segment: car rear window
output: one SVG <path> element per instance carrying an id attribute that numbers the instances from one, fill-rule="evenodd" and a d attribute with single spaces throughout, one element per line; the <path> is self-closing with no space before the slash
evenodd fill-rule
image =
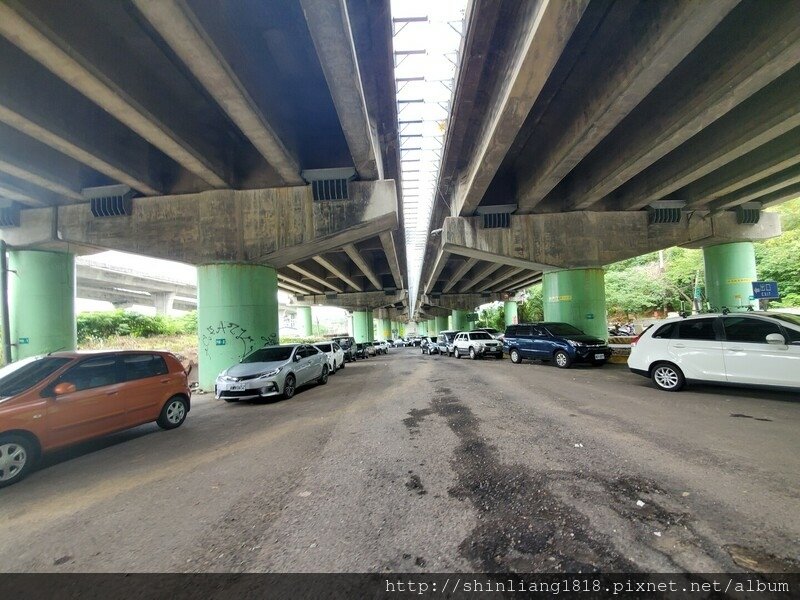
<path id="1" fill-rule="evenodd" d="M 331 352 L 332 348 L 331 344 L 316 344 L 316 347 L 320 349 L 321 351 L 326 352 Z"/>
<path id="2" fill-rule="evenodd" d="M 677 322 L 671 322 L 673 323 L 668 323 L 661 326 L 653 333 L 652 337 L 662 339 L 671 338 L 673 335 L 677 326 Z"/>
<path id="3" fill-rule="evenodd" d="M 166 362 L 160 355 L 146 354 L 136 355 L 123 355 L 122 360 L 124 377 L 124 381 L 128 381 L 146 378 L 160 375 L 164 375 L 168 373 L 168 368 Z"/>
<path id="4" fill-rule="evenodd" d="M 716 333 L 714 327 L 714 322 L 715 318 L 701 318 L 682 321 L 678 323 L 678 333 L 677 337 L 681 339 L 706 340 L 716 340 Z"/>
<path id="5" fill-rule="evenodd" d="M 778 324 L 757 318 L 733 316 L 733 317 L 724 317 L 723 322 L 726 340 L 735 342 L 756 343 L 767 343 L 766 336 L 775 333 L 781 334 L 781 330 Z"/>

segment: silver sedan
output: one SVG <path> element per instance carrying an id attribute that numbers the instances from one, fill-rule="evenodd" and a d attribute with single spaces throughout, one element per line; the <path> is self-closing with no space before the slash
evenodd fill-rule
<path id="1" fill-rule="evenodd" d="M 291 398 L 298 387 L 314 382 L 321 384 L 327 383 L 329 371 L 327 355 L 313 346 L 304 344 L 266 346 L 245 357 L 241 362 L 226 369 L 220 373 L 215 382 L 215 397 L 230 402 L 280 396 Z"/>

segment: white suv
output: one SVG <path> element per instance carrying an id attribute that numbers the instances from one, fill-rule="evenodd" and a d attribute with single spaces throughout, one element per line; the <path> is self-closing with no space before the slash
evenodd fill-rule
<path id="1" fill-rule="evenodd" d="M 503 354 L 502 344 L 485 331 L 472 331 L 470 332 L 461 332 L 457 334 L 453 342 L 454 349 L 453 353 L 456 358 L 467 355 L 472 359 L 476 359 L 483 356 L 493 356 L 496 358 L 502 358 Z"/>
<path id="2" fill-rule="evenodd" d="M 748 313 L 706 314 L 665 320 L 655 323 L 633 341 L 628 365 L 632 372 L 651 378 L 658 388 L 667 391 L 678 391 L 689 381 L 725 384 L 760 386 L 788 389 L 800 389 L 800 316 L 785 313 L 767 312 L 746 312 Z"/>

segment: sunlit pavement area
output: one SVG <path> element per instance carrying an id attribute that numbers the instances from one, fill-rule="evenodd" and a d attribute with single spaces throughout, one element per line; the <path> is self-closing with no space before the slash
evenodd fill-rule
<path id="1" fill-rule="evenodd" d="M 4 571 L 515 571 L 640 570 L 671 571 L 796 570 L 799 545 L 800 404 L 795 394 L 700 386 L 675 394 L 660 392 L 619 364 L 561 370 L 549 365 L 422 356 L 416 347 L 348 365 L 324 386 L 306 388 L 290 401 L 230 404 L 199 394 L 184 426 L 168 433 L 151 424 L 52 455 L 27 480 L 0 492 L 0 568 Z"/>

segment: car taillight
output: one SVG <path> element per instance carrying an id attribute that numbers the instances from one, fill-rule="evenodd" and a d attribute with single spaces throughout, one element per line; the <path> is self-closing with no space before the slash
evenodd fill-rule
<path id="1" fill-rule="evenodd" d="M 630 344 L 632 348 L 633 347 L 636 346 L 638 342 L 642 335 L 643 334 L 640 334 L 638 335 L 632 339 Z"/>

